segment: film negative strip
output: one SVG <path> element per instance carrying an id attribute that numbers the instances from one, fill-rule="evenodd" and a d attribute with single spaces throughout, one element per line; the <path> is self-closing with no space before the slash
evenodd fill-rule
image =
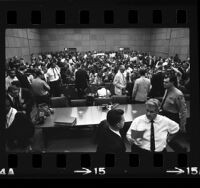
<path id="1" fill-rule="evenodd" d="M 200 178 L 199 133 L 199 121 L 198 117 L 199 109 L 199 65 L 197 21 L 197 1 L 169 1 L 127 0 L 85 1 L 75 0 L 50 2 L 44 1 L 15 1 L 0 1 L 0 57 L 2 64 L 1 69 L 1 88 L 7 87 L 1 91 L 2 99 L 1 103 L 2 111 L 1 122 L 0 139 L 0 178 L 19 178 L 23 177 L 34 178 L 40 177 L 51 178 L 115 178 L 119 179 L 126 178 L 169 177 Z M 110 97 L 109 105 L 104 105 L 105 101 L 98 103 L 96 97 L 91 106 L 88 96 L 75 98 L 75 94 L 82 94 L 78 89 L 73 92 L 73 85 L 77 79 L 73 71 L 82 65 L 91 74 L 89 67 L 100 66 L 99 71 L 104 69 L 104 65 L 112 72 L 108 67 L 115 67 L 115 64 L 119 65 L 124 64 L 126 71 L 130 68 L 132 73 L 139 70 L 138 67 L 148 69 L 147 76 L 152 81 L 152 74 L 160 67 L 164 70 L 172 67 L 179 81 L 179 88 L 184 95 L 187 113 L 185 120 L 182 109 L 184 105 L 176 110 L 176 115 L 180 112 L 180 124 L 164 119 L 154 127 L 154 137 L 150 129 L 150 123 L 139 122 L 137 117 L 150 118 L 154 117 L 161 117 L 155 107 L 154 111 L 143 104 L 132 103 L 133 95 L 125 94 L 126 102 L 114 101 L 114 97 Z M 50 72 L 54 61 L 58 64 L 59 70 L 65 68 L 70 71 L 67 78 L 67 73 L 61 78 L 63 87 L 68 89 L 63 95 L 70 97 L 69 106 L 65 105 L 66 101 L 54 102 L 51 97 L 51 107 L 42 108 L 37 100 L 35 116 L 41 121 L 36 126 L 36 118 L 34 126 L 28 129 L 29 121 L 28 117 L 32 118 L 33 106 L 29 112 L 27 106 L 32 101 L 31 94 L 25 100 L 21 96 L 22 110 L 10 110 L 15 109 L 13 100 L 16 89 L 20 97 L 21 88 L 28 88 L 23 78 L 18 75 L 23 73 L 31 87 L 27 90 L 34 92 L 33 80 L 43 75 L 43 82 L 47 82 L 50 86 L 50 93 L 55 99 L 59 90 L 55 85 L 58 77 L 63 75 Z M 113 107 L 115 103 L 119 103 L 118 109 L 123 110 L 123 119 L 116 123 L 116 115 L 112 120 L 117 127 L 105 129 L 99 140 L 95 142 L 96 135 L 99 130 L 99 123 L 107 117 L 108 123 L 108 108 Z M 181 126 L 183 118 L 186 122 L 186 131 L 179 131 L 178 145 L 167 145 L 167 133 L 175 134 Z M 14 120 L 19 111 L 24 111 L 21 120 Z M 55 121 L 56 115 L 60 124 L 56 128 Z M 170 106 L 176 105 L 172 95 Z M 180 89 L 183 79 L 185 84 L 183 90 Z M 166 101 L 163 93 L 160 102 Z M 154 152 L 152 152 L 152 138 L 154 142 Z M 103 152 L 95 152 L 99 146 Z M 102 76 L 96 71 L 94 77 Z M 14 121 L 16 127 L 11 130 Z M 179 95 L 180 103 L 184 100 Z M 103 150 L 109 146 L 111 150 Z M 113 88 L 114 96 L 117 90 Z M 17 147 L 22 142 L 23 147 Z M 108 88 L 112 92 L 111 84 Z M 28 137 L 29 142 L 24 144 Z M 163 125 L 165 130 L 160 130 Z M 11 95 L 11 101 L 7 98 Z M 29 103 L 23 102 L 29 99 Z M 12 76 L 13 70 L 16 75 Z M 190 63 L 192 73 L 190 73 Z M 29 70 L 34 69 L 34 73 Z M 74 80 L 69 80 L 74 76 Z M 132 84 L 131 93 L 134 86 Z"/>

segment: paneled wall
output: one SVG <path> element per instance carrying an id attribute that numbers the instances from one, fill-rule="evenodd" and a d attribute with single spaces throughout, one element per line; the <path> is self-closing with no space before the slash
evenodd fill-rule
<path id="1" fill-rule="evenodd" d="M 151 34 L 151 38 L 150 51 L 154 54 L 158 56 L 164 57 L 173 56 L 176 54 L 178 54 L 180 58 L 180 59 L 185 60 L 188 56 L 189 58 L 189 29 L 185 28 L 160 28 L 158 29 L 152 29 Z"/>
<path id="2" fill-rule="evenodd" d="M 33 53 L 39 53 L 41 52 L 40 43 L 40 37 L 39 30 L 35 29 L 7 29 L 6 32 L 6 58 L 9 58 L 14 56 L 23 57 L 24 57 L 26 61 L 30 62 L 30 54 Z"/>
<path id="3" fill-rule="evenodd" d="M 173 56 L 177 53 L 182 60 L 186 59 L 189 55 L 189 29 L 175 28 L 170 29 L 166 28 L 150 29 L 139 29 L 136 28 L 132 29 L 39 29 L 6 29 L 6 56 L 7 58 L 15 56 L 21 57 L 22 56 L 27 60 L 25 61 L 30 61 L 30 54 L 32 53 L 36 54 L 42 52 L 60 51 L 65 48 L 76 48 L 80 51 L 97 50 L 117 50 L 121 47 L 129 47 L 130 49 L 137 50 L 145 52 L 151 52 L 153 55 L 165 57 L 169 56 Z"/>
<path id="4" fill-rule="evenodd" d="M 76 48 L 80 51 L 97 50 L 117 50 L 121 47 L 129 47 L 134 50 L 138 50 L 149 51 L 150 39 L 150 29 L 46 29 L 41 31 L 41 48 L 43 52 L 50 51 L 57 51 L 62 50 L 66 47 L 67 48 Z"/>

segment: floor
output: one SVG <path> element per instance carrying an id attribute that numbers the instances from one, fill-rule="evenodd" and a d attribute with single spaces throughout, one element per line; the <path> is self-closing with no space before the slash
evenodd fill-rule
<path id="1" fill-rule="evenodd" d="M 42 131 L 41 129 L 36 129 L 34 137 L 32 141 L 31 148 L 32 146 L 32 152 L 95 152 L 96 150 L 96 145 L 93 140 L 94 140 L 94 131 L 90 130 L 79 130 L 77 131 L 73 130 L 72 133 L 68 133 L 57 131 L 50 132 L 48 141 L 47 146 L 45 146 Z M 180 139 L 179 142 L 182 147 L 186 148 L 186 152 L 190 152 L 190 148 L 189 141 L 185 139 Z M 126 149 L 127 152 L 131 152 L 131 147 L 130 145 L 126 143 Z M 173 152 L 173 151 L 168 145 L 167 147 L 167 151 L 169 152 Z M 16 150 L 13 152 L 25 152 L 22 150 Z"/>
<path id="2" fill-rule="evenodd" d="M 95 152 L 96 150 L 96 146 L 93 141 L 94 137 L 94 131 L 90 129 L 75 130 L 71 131 L 56 130 L 50 131 L 50 137 L 51 137 L 48 142 L 47 146 L 45 146 L 44 141 L 44 136 L 41 129 L 35 129 L 35 134 L 31 144 L 32 150 L 32 152 L 84 152 Z M 190 148 L 189 139 L 187 138 L 179 138 L 178 142 L 184 149 L 185 147 L 185 152 L 190 152 Z M 22 152 L 26 151 L 21 149 L 12 150 L 11 152 Z M 130 145 L 126 144 L 127 152 L 131 152 L 131 149 Z M 167 151 L 169 152 L 173 152 L 173 149 L 168 146 L 167 147 Z M 187 104 L 188 108 L 191 106 Z M 8 148 L 7 151 L 11 151 Z M 190 112 L 189 108 L 188 111 Z"/>

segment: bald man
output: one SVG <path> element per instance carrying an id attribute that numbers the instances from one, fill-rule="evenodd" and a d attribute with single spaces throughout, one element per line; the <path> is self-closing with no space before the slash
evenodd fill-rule
<path id="1" fill-rule="evenodd" d="M 121 96 L 121 94 L 122 96 L 124 92 L 126 87 L 126 80 L 123 74 L 125 70 L 125 69 L 124 65 L 120 65 L 119 69 L 117 73 L 114 78 L 113 83 L 114 87 L 115 85 L 114 89 L 115 95 Z"/>

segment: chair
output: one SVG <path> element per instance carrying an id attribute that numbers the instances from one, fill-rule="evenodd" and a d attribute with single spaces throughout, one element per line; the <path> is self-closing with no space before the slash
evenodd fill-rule
<path id="1" fill-rule="evenodd" d="M 65 107 L 69 106 L 67 99 L 64 95 L 63 97 L 52 97 L 51 100 L 51 107 L 54 108 L 58 108 Z"/>
<path id="2" fill-rule="evenodd" d="M 69 84 L 67 88 L 65 90 L 64 95 L 69 98 L 72 99 L 78 99 L 78 95 L 74 84 Z"/>
<path id="3" fill-rule="evenodd" d="M 106 104 L 110 104 L 112 101 L 110 97 L 108 98 L 96 98 L 94 99 L 95 105 L 100 106 L 98 105 Z"/>
<path id="4" fill-rule="evenodd" d="M 71 106 L 74 107 L 83 106 L 87 106 L 86 99 L 74 99 L 76 100 L 71 100 Z"/>
<path id="5" fill-rule="evenodd" d="M 96 84 L 92 84 L 89 86 L 91 93 L 96 93 L 98 89 L 98 86 Z"/>
<path id="6" fill-rule="evenodd" d="M 128 96 L 118 96 L 114 95 L 113 97 L 112 95 L 112 103 L 126 104 L 130 101 L 128 101 Z"/>

